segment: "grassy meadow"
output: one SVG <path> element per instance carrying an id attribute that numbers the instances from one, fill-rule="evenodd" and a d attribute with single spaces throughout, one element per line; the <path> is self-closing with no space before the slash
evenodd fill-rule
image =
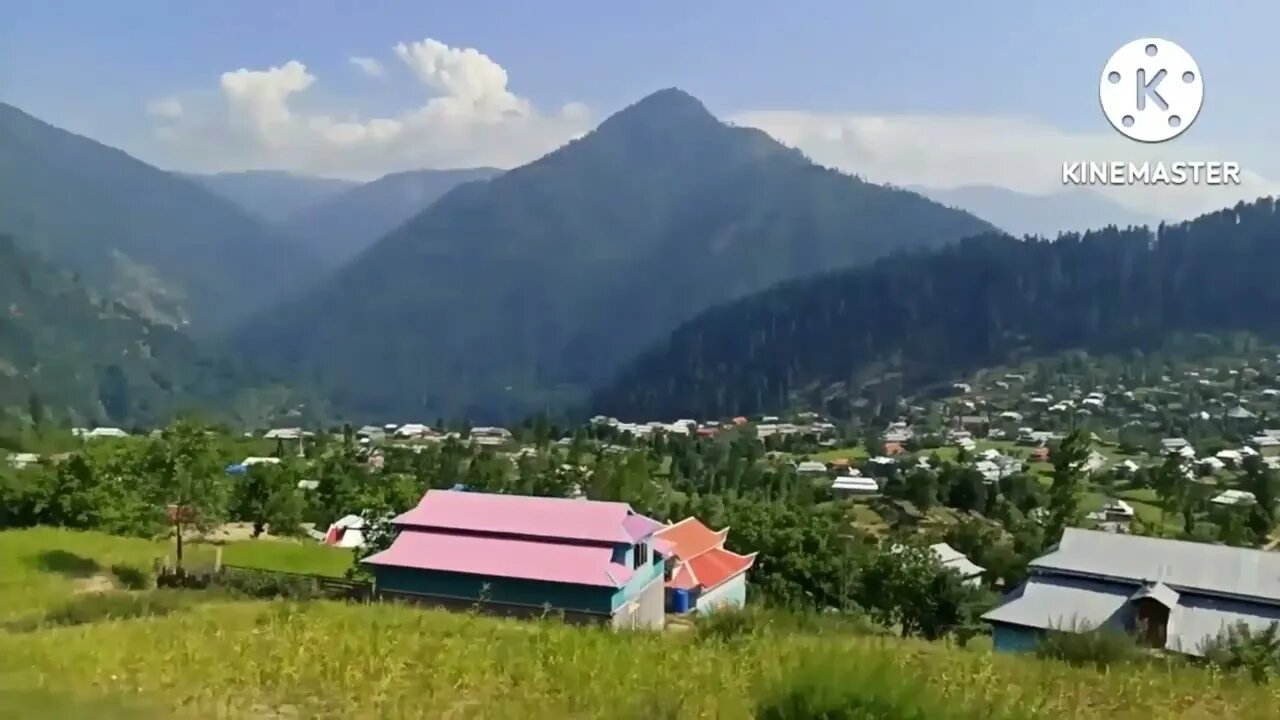
<path id="1" fill-rule="evenodd" d="M 1184 718 L 1271 718 L 1280 702 L 1280 690 L 1178 664 L 1119 667 L 1105 673 L 1032 658 L 997 655 L 983 649 L 823 631 L 781 632 L 762 624 L 714 635 L 696 628 L 682 632 L 636 634 L 568 627 L 554 621 L 515 621 L 384 604 L 364 605 L 329 602 L 236 601 L 214 598 L 178 605 L 164 615 L 28 630 L 0 630 L 0 718 L 480 718 L 883 718 L 887 719 Z M 75 585 L 85 577 L 31 558 L 58 551 L 104 567 L 113 562 L 143 562 L 168 546 L 89 533 L 36 529 L 0 533 L 0 616 L 51 607 L 91 591 Z M 259 541 L 261 548 L 239 550 L 266 564 L 283 543 Z M 303 559 L 281 552 L 295 571 L 309 567 Z"/>

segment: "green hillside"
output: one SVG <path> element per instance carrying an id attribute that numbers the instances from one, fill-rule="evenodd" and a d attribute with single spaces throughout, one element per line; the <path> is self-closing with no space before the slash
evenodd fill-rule
<path id="1" fill-rule="evenodd" d="M 146 320 L 122 303 L 98 298 L 72 277 L 52 268 L 31 254 L 18 249 L 12 239 L 0 235 L 0 418 L 29 420 L 34 402 L 49 423 L 98 423 L 122 426 L 158 423 L 180 410 L 195 409 L 225 419 L 260 422 L 300 401 L 291 391 L 259 380 L 234 364 L 202 348 L 178 330 Z"/>
<path id="2" fill-rule="evenodd" d="M 151 167 L 120 151 L 51 126 L 11 106 L 0 102 L 0 233 L 7 233 L 61 267 L 76 271 L 97 291 L 125 302 L 149 318 L 177 325 L 187 325 L 201 333 L 217 330 L 313 278 L 320 267 L 303 247 L 192 180 Z"/>
<path id="3" fill-rule="evenodd" d="M 610 117 L 593 132 L 540 159 L 486 182 L 462 185 L 399 228 L 309 294 L 251 320 L 237 335 L 238 347 L 265 366 L 307 379 L 326 389 L 340 410 L 357 417 L 437 416 L 500 419 L 580 401 L 589 386 L 609 376 L 617 365 L 703 308 L 764 288 L 779 280 L 864 262 L 894 251 L 937 246 L 991 227 L 963 211 L 944 208 L 915 194 L 874 185 L 816 165 L 757 130 L 725 126 L 696 100 L 677 90 L 663 90 Z"/>

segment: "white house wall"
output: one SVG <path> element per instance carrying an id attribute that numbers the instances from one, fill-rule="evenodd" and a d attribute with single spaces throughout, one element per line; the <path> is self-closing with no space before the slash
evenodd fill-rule
<path id="1" fill-rule="evenodd" d="M 745 604 L 746 596 L 746 573 L 741 573 L 713 590 L 701 594 L 695 605 L 697 612 L 707 612 L 723 606 L 740 607 Z"/>

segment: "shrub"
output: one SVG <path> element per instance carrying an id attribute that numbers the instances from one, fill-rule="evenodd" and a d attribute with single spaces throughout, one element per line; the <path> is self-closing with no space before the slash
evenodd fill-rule
<path id="1" fill-rule="evenodd" d="M 152 588 L 156 582 L 152 573 L 144 568 L 124 563 L 117 563 L 110 566 L 111 573 L 119 584 L 130 590 L 144 590 Z"/>
<path id="2" fill-rule="evenodd" d="M 748 606 L 740 608 L 725 608 L 699 615 L 695 619 L 695 634 L 700 639 L 726 641 L 731 639 L 758 637 L 770 634 L 861 635 L 886 635 L 891 633 L 871 622 L 865 615 L 854 612 L 819 612 L 757 606 Z"/>
<path id="3" fill-rule="evenodd" d="M 1280 625 L 1274 622 L 1264 629 L 1255 631 L 1246 623 L 1239 623 L 1224 630 L 1216 637 L 1206 642 L 1202 650 L 1206 658 L 1215 665 L 1227 670 L 1246 672 L 1255 683 L 1266 683 L 1280 675 Z"/>
<path id="4" fill-rule="evenodd" d="M 294 576 L 265 573 L 225 571 L 213 577 L 214 584 L 233 593 L 254 598 L 282 598 L 298 600 L 318 599 L 323 595 L 314 579 L 303 576 Z"/>
<path id="5" fill-rule="evenodd" d="M 1102 669 L 1118 664 L 1132 662 L 1141 658 L 1143 654 L 1133 638 L 1121 631 L 1110 627 L 1094 628 L 1082 623 L 1073 623 L 1071 627 L 1047 631 L 1037 647 L 1036 653 L 1039 657 L 1059 660 L 1075 666 L 1091 666 Z"/>
<path id="6" fill-rule="evenodd" d="M 962 720 L 999 720 L 1017 718 L 1027 720 L 1038 715 L 1033 709 L 1024 707 L 1015 715 L 1001 707 L 981 702 L 972 704 L 950 701 L 931 690 L 922 677 L 901 672 L 884 661 L 842 662 L 840 657 L 811 657 L 801 663 L 761 695 L 756 704 L 756 717 L 762 720 Z"/>

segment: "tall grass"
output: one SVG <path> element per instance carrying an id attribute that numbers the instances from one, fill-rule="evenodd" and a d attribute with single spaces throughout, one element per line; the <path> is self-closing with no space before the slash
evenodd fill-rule
<path id="1" fill-rule="evenodd" d="M 0 635 L 0 684 L 37 691 L 94 693 L 159 706 L 175 717 L 266 717 L 263 708 L 298 717 L 394 718 L 738 718 L 759 717 L 904 718 L 1215 718 L 1272 718 L 1280 696 L 1273 688 L 1195 669 L 1136 666 L 1108 674 L 1026 656 L 1013 657 L 892 638 L 767 634 L 745 640 L 698 639 L 694 633 L 619 633 L 546 622 L 504 620 L 391 605 L 298 604 L 278 602 L 208 605 L 163 618 L 61 628 L 20 635 Z"/>

